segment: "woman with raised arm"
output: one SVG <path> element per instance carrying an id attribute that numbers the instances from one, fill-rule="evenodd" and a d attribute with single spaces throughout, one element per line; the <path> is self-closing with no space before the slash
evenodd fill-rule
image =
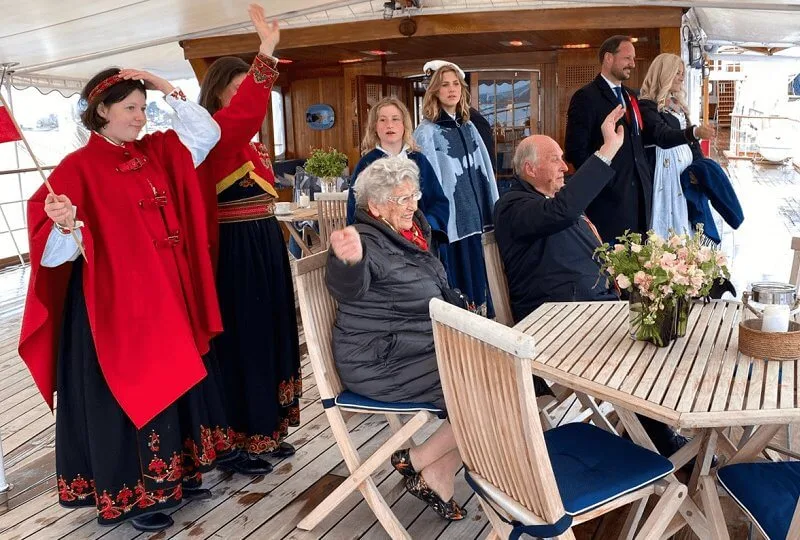
<path id="1" fill-rule="evenodd" d="M 182 92 L 163 79 L 142 71 L 109 69 L 95 75 L 82 91 L 82 122 L 91 132 L 87 145 L 64 158 L 48 178 L 57 196 L 41 187 L 28 202 L 31 274 L 18 350 L 48 404 L 52 407 L 54 390 L 59 391 L 56 421 L 56 468 L 59 503 L 67 507 L 96 506 L 99 524 L 112 525 L 130 519 L 134 528 L 145 531 L 162 530 L 173 523 L 164 511 L 188 496 L 207 498 L 211 494 L 199 487 L 201 472 L 212 467 L 218 452 L 229 450 L 222 406 L 209 362 L 200 357 L 209 351 L 209 340 L 223 329 L 216 299 L 201 193 L 195 169 L 219 138 L 219 128 L 207 112 L 186 99 Z M 162 91 L 176 113 L 174 130 L 137 137 L 145 124 L 146 86 Z M 85 245 L 86 261 L 81 258 L 72 230 Z"/>
<path id="2" fill-rule="evenodd" d="M 435 355 L 432 325 L 428 305 L 432 298 L 443 298 L 449 291 L 445 269 L 432 251 L 431 228 L 417 204 L 421 197 L 418 166 L 404 156 L 390 156 L 376 161 L 364 169 L 356 186 L 356 202 L 355 225 L 331 233 L 327 267 L 327 288 L 339 304 L 332 336 L 333 355 L 341 381 L 348 390 L 369 398 L 387 402 L 428 403 L 442 410 L 446 407 Z M 467 513 L 454 499 L 455 474 L 462 465 L 450 424 L 446 422 L 431 437 L 415 448 L 399 450 L 391 458 L 392 466 L 405 477 L 406 489 L 431 507 L 441 518 L 461 521 Z"/>
<path id="3" fill-rule="evenodd" d="M 262 43 L 251 66 L 236 57 L 221 57 L 211 65 L 202 83 L 199 101 L 221 126 L 221 139 L 198 170 L 206 197 L 212 252 L 217 258 L 217 283 L 224 333 L 215 340 L 215 349 L 219 358 L 229 421 L 235 433 L 236 446 L 242 450 L 240 459 L 225 465 L 242 474 L 265 474 L 273 469 L 266 456 L 283 457 L 294 454 L 294 448 L 283 440 L 290 426 L 299 426 L 299 398 L 302 393 L 298 338 L 293 287 L 287 251 L 281 229 L 273 213 L 276 194 L 270 156 L 263 144 L 249 142 L 259 132 L 270 103 L 272 86 L 277 77 L 277 61 L 272 55 L 279 40 L 278 22 L 268 22 L 261 7 L 251 3 L 248 12 Z"/>

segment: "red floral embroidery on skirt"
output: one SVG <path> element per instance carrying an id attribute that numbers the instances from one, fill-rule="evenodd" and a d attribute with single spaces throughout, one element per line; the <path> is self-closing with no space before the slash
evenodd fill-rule
<path id="1" fill-rule="evenodd" d="M 180 483 L 172 489 L 158 490 L 150 492 L 146 490 L 141 481 L 139 481 L 133 491 L 125 485 L 114 497 L 105 490 L 97 499 L 97 508 L 98 514 L 102 519 L 113 520 L 120 518 L 135 508 L 144 509 L 158 504 L 167 502 L 171 499 L 178 501 L 182 499 L 182 487 Z"/>
<path id="2" fill-rule="evenodd" d="M 57 482 L 58 491 L 60 500 L 67 502 L 76 501 L 82 501 L 95 496 L 95 487 L 94 480 L 88 480 L 79 475 L 69 483 L 60 475 Z"/>

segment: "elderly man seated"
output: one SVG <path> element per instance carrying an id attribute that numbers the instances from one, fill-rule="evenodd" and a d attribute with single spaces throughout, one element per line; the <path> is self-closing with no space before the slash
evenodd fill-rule
<path id="1" fill-rule="evenodd" d="M 585 209 L 616 175 L 609 164 L 623 143 L 621 128 L 614 129 L 616 122 L 625 112 L 619 107 L 608 115 L 602 126 L 605 144 L 573 176 L 565 186 L 564 175 L 568 168 L 563 159 L 563 152 L 556 141 L 547 136 L 535 135 L 526 138 L 519 144 L 513 159 L 515 180 L 509 191 L 500 198 L 495 207 L 496 237 L 508 280 L 511 305 L 514 318 L 517 322 L 546 301 L 617 300 L 616 294 L 600 276 L 599 264 L 593 259 L 593 251 L 602 243 L 596 231 L 584 214 Z"/>
<path id="2" fill-rule="evenodd" d="M 552 138 L 540 135 L 529 136 L 518 145 L 513 161 L 515 180 L 510 190 L 499 199 L 495 207 L 495 233 L 507 277 L 514 320 L 519 321 L 542 304 L 551 301 L 579 301 L 618 300 L 617 294 L 600 274 L 600 267 L 592 254 L 602 241 L 595 228 L 584 214 L 585 209 L 607 184 L 615 180 L 615 173 L 610 164 L 623 142 L 622 128 L 615 125 L 625 112 L 619 106 L 606 117 L 601 127 L 605 144 L 576 171 L 565 185 L 564 173 L 569 169 L 563 159 L 563 151 Z M 659 452 L 668 457 L 688 441 L 663 423 L 639 416 L 640 420 Z"/>

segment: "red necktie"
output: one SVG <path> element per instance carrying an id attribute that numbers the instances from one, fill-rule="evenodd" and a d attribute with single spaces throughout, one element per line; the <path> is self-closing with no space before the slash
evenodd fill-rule
<path id="1" fill-rule="evenodd" d="M 586 215 L 581 216 L 587 225 L 602 246 L 603 241 L 596 228 Z M 612 275 L 611 280 L 616 291 L 618 296 L 621 295 L 621 291 L 613 276 Z"/>

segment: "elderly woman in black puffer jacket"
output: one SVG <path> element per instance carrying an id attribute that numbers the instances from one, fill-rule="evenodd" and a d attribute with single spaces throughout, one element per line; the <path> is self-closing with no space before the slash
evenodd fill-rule
<path id="1" fill-rule="evenodd" d="M 437 366 L 428 304 L 431 298 L 440 298 L 447 287 L 447 278 L 443 266 L 429 248 L 431 228 L 416 205 L 421 196 L 417 164 L 403 156 L 378 159 L 360 174 L 357 180 L 355 225 L 331 233 L 327 273 L 327 286 L 339 304 L 336 323 L 333 332 L 333 352 L 341 380 L 348 390 L 376 400 L 392 402 L 431 403 L 440 409 L 445 407 Z M 443 519 L 462 520 L 467 514 L 453 499 L 455 474 L 462 464 L 449 423 L 445 422 L 426 442 L 412 449 L 401 450 L 392 456 L 392 464 L 406 479 L 406 490 L 429 504 Z"/>

